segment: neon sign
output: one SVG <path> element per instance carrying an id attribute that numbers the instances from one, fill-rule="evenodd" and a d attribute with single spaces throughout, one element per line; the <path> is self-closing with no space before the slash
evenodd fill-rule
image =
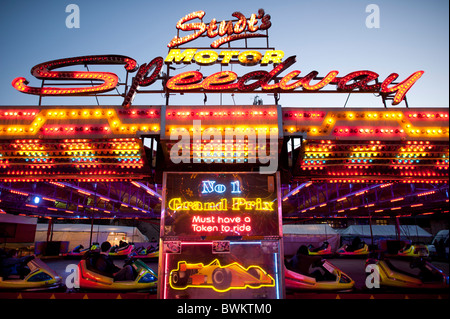
<path id="1" fill-rule="evenodd" d="M 169 78 L 165 85 L 168 90 L 178 92 L 194 92 L 213 91 L 230 93 L 235 92 L 252 92 L 260 88 L 263 92 L 289 93 L 294 91 L 301 92 L 317 92 L 329 85 L 337 85 L 337 92 L 350 92 L 358 89 L 360 92 L 390 94 L 395 94 L 392 105 L 396 105 L 403 101 L 405 95 L 418 79 L 423 75 L 424 71 L 417 71 L 401 82 L 394 85 L 390 85 L 400 75 L 393 73 L 382 82 L 370 85 L 368 83 L 378 80 L 378 74 L 371 71 L 360 71 L 352 72 L 343 77 L 337 77 L 338 71 L 330 71 L 325 77 L 315 84 L 310 84 L 318 75 L 318 71 L 312 71 L 302 78 L 296 79 L 302 71 L 295 70 L 282 77 L 279 82 L 268 84 L 277 78 L 279 74 L 297 61 L 292 55 L 269 72 L 265 71 L 252 71 L 240 77 L 233 71 L 224 71 L 211 74 L 205 78 L 201 72 L 197 71 L 184 72 Z M 22 77 L 15 78 L 12 82 L 12 86 L 17 90 L 23 93 L 44 96 L 70 96 L 96 94 L 110 91 L 116 88 L 118 84 L 118 76 L 110 72 L 83 72 L 79 71 L 63 72 L 50 71 L 57 68 L 80 64 L 92 63 L 111 64 L 125 64 L 125 68 L 129 73 L 136 69 L 136 61 L 126 57 L 100 56 L 88 56 L 51 61 L 37 65 L 32 68 L 32 74 L 39 79 L 66 80 L 84 81 L 89 80 L 103 80 L 103 84 L 91 87 L 71 88 L 39 87 L 31 87 L 27 85 L 28 81 Z M 163 57 L 154 58 L 149 64 L 141 65 L 122 104 L 125 108 L 129 107 L 140 86 L 149 86 L 155 82 L 162 68 Z M 272 62 L 275 56 L 271 56 Z"/>
<path id="2" fill-rule="evenodd" d="M 220 232 L 224 233 L 233 232 L 233 233 L 250 232 L 252 229 L 251 224 L 252 220 L 250 216 L 240 217 L 225 217 L 217 216 L 203 217 L 196 214 L 192 219 L 192 230 L 195 232 L 205 232 L 209 233 L 214 232 Z"/>
<path id="3" fill-rule="evenodd" d="M 350 92 L 358 89 L 359 91 L 371 93 L 376 92 L 387 94 L 395 93 L 394 99 L 392 104 L 396 105 L 403 101 L 405 95 L 416 81 L 423 75 L 424 71 L 419 71 L 415 72 L 403 81 L 395 85 L 388 87 L 394 80 L 398 78 L 398 74 L 394 73 L 388 76 L 382 83 L 367 84 L 378 80 L 379 75 L 371 71 L 360 71 L 352 72 L 343 77 L 337 77 L 338 71 L 330 71 L 321 81 L 311 85 L 311 81 L 317 77 L 318 71 L 313 71 L 303 77 L 291 82 L 302 72 L 297 70 L 293 71 L 282 77 L 280 81 L 270 84 L 269 82 L 274 81 L 280 73 L 292 65 L 296 60 L 295 56 L 291 56 L 279 64 L 270 72 L 264 71 L 254 71 L 246 74 L 239 78 L 235 72 L 231 71 L 223 71 L 212 74 L 205 78 L 199 71 L 191 71 L 182 73 L 170 78 L 167 82 L 166 86 L 169 90 L 182 92 L 191 91 L 210 91 L 233 92 L 237 91 L 246 92 L 254 91 L 260 87 L 262 91 L 284 93 L 291 92 L 301 88 L 305 92 L 316 92 L 331 84 L 337 85 L 337 92 Z M 246 83 L 253 81 L 250 85 Z M 353 83 L 347 84 L 352 81 Z"/>
<path id="4" fill-rule="evenodd" d="M 211 43 L 211 48 L 217 48 L 226 43 L 236 40 L 254 37 L 267 37 L 267 35 L 255 32 L 259 30 L 268 30 L 271 26 L 271 16 L 266 14 L 263 9 L 258 9 L 258 15 L 254 14 L 248 19 L 240 12 L 235 12 L 231 15 L 239 20 L 234 25 L 232 21 L 222 21 L 217 27 L 217 21 L 214 17 L 208 25 L 202 22 L 186 23 L 187 22 L 196 19 L 201 19 L 205 16 L 205 11 L 197 11 L 189 14 L 180 19 L 176 25 L 176 29 L 183 31 L 190 31 L 197 30 L 192 34 L 182 37 L 175 36 L 169 43 L 167 46 L 170 48 L 178 46 L 194 40 L 206 33 L 209 38 L 214 38 L 218 36 L 222 37 Z M 258 25 L 260 19 L 261 24 Z"/>
<path id="5" fill-rule="evenodd" d="M 215 192 L 220 194 L 225 192 L 227 187 L 223 184 L 221 184 L 213 185 L 217 182 L 208 180 L 206 181 L 202 181 L 202 186 L 203 186 L 201 194 L 208 194 L 214 192 Z M 240 181 L 232 181 L 231 184 L 233 189 L 232 189 L 231 193 L 236 194 L 237 194 L 241 193 L 240 186 Z"/>
<path id="6" fill-rule="evenodd" d="M 293 55 L 283 61 L 284 52 L 279 50 L 269 50 L 264 53 L 254 50 L 248 50 L 241 52 L 237 50 L 224 50 L 217 52 L 209 49 L 200 51 L 190 48 L 181 52 L 178 46 L 196 39 L 205 34 L 210 38 L 221 37 L 211 44 L 211 49 L 217 49 L 223 44 L 231 41 L 253 37 L 267 37 L 266 34 L 257 33 L 258 30 L 266 30 L 271 27 L 270 17 L 261 8 L 257 14 L 252 14 L 248 19 L 238 11 L 231 14 L 238 19 L 234 21 L 222 21 L 219 25 L 214 18 L 209 24 L 189 21 L 203 18 L 205 12 L 197 11 L 187 15 L 178 21 L 176 28 L 182 31 L 196 31 L 190 35 L 174 37 L 168 45 L 171 50 L 165 59 L 157 57 L 137 68 L 137 62 L 129 57 L 118 55 L 98 55 L 69 58 L 50 61 L 36 65 L 31 70 L 32 75 L 42 80 L 99 81 L 104 82 L 98 85 L 78 87 L 30 87 L 26 78 L 18 77 L 11 82 L 14 88 L 23 93 L 44 96 L 72 96 L 104 93 L 116 89 L 119 84 L 118 76 L 111 72 L 53 71 L 56 69 L 76 65 L 99 64 L 123 64 L 127 73 L 137 72 L 124 96 L 123 107 L 128 108 L 141 87 L 147 87 L 162 79 L 163 89 L 157 92 L 168 94 L 169 92 L 188 93 L 209 92 L 232 93 L 248 93 L 258 91 L 272 93 L 348 93 L 354 91 L 366 93 L 379 93 L 384 97 L 393 95 L 393 105 L 397 105 L 404 100 L 405 95 L 425 71 L 416 71 L 400 83 L 392 83 L 400 76 L 396 73 L 391 73 L 382 83 L 378 81 L 379 75 L 373 71 L 365 70 L 354 71 L 342 77 L 338 77 L 339 71 L 332 70 L 322 78 L 318 78 L 318 71 L 313 71 L 300 78 L 301 71 L 295 70 L 283 76 L 279 75 L 297 61 Z M 274 68 L 270 71 L 256 70 L 241 76 L 230 70 L 218 72 L 206 76 L 198 71 L 189 71 L 166 77 L 160 76 L 164 63 L 191 63 L 193 60 L 200 65 L 210 65 L 219 62 L 223 65 L 238 63 L 245 66 L 266 65 L 273 64 Z M 335 90 L 323 90 L 330 85 L 335 85 Z"/>
<path id="7" fill-rule="evenodd" d="M 187 201 L 182 201 L 181 198 L 171 198 L 168 203 L 168 208 L 174 211 L 228 211 L 229 208 L 227 199 L 222 199 L 217 202 Z M 246 200 L 248 199 L 237 197 L 239 198 L 232 198 L 231 210 L 236 211 L 244 210 L 248 211 L 252 210 L 259 211 L 273 211 L 273 202 L 264 201 L 260 198 L 256 198 L 255 200 Z"/>
<path id="8" fill-rule="evenodd" d="M 127 72 L 134 72 L 137 68 L 137 64 L 135 60 L 126 56 L 116 55 L 97 55 L 93 56 L 78 57 L 55 60 L 42 63 L 35 66 L 31 69 L 31 74 L 39 79 L 46 80 L 70 80 L 83 81 L 102 80 L 103 84 L 96 86 L 72 88 L 39 87 L 33 87 L 27 86 L 28 82 L 25 78 L 21 77 L 15 78 L 12 82 L 12 86 L 19 91 L 24 93 L 47 96 L 54 95 L 79 95 L 94 94 L 111 91 L 116 88 L 118 81 L 118 76 L 110 72 L 89 72 L 75 71 L 57 72 L 51 70 L 59 68 L 76 65 L 99 64 L 124 64 Z"/>
<path id="9" fill-rule="evenodd" d="M 183 51 L 179 49 L 171 49 L 164 60 L 166 64 L 178 63 L 177 64 L 183 63 L 187 64 L 192 63 L 193 59 L 198 65 L 210 65 L 219 62 L 223 65 L 227 65 L 232 62 L 238 62 L 242 65 L 249 66 L 259 63 L 262 65 L 267 65 L 271 63 L 276 64 L 281 63 L 284 56 L 284 52 L 280 50 L 269 50 L 262 54 L 258 51 L 252 50 L 243 51 L 235 50 L 226 50 L 218 52 L 211 50 L 204 50 L 197 52 L 197 49 L 187 49 Z"/>

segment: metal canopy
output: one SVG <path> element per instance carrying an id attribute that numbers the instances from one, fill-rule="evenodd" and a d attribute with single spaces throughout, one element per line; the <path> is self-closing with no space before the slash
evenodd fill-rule
<path id="1" fill-rule="evenodd" d="M 1 205 L 4 210 L 11 213 L 45 217 L 68 218 L 92 218 L 96 219 L 105 218 L 133 218 L 146 219 L 159 217 L 161 198 L 154 186 L 144 182 L 53 182 L 0 182 L 0 191 Z"/>
<path id="2" fill-rule="evenodd" d="M 119 106 L 23 107 L 1 106 L 0 114 L 0 208 L 7 213 L 56 218 L 159 218 L 162 195 L 160 176 L 162 171 L 168 167 L 170 149 L 175 143 L 170 137 L 171 132 L 187 132 L 191 138 L 189 157 L 190 164 L 179 166 L 182 170 L 195 171 L 199 165 L 226 171 L 253 171 L 255 166 L 245 152 L 251 150 L 249 141 L 236 141 L 231 153 L 239 153 L 244 161 L 207 164 L 196 164 L 192 161 L 194 154 L 192 120 L 201 120 L 203 125 L 213 128 L 224 137 L 229 130 L 237 132 L 253 127 L 262 132 L 277 131 L 278 170 L 282 173 L 283 216 L 289 218 L 384 217 L 448 213 L 448 163 L 449 157 L 448 134 L 448 109 L 368 108 L 282 108 L 276 105 L 266 106 L 203 106 L 139 106 L 124 110 Z M 201 152 L 212 137 L 203 137 L 200 142 Z M 226 159 L 225 150 L 217 155 Z"/>

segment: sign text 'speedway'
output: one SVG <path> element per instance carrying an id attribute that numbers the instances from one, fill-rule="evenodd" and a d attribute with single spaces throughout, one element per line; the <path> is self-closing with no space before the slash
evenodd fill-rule
<path id="1" fill-rule="evenodd" d="M 271 26 L 270 17 L 261 8 L 257 14 L 252 14 L 248 19 L 238 11 L 232 14 L 238 21 L 222 21 L 218 26 L 215 18 L 208 25 L 203 22 L 187 22 L 196 19 L 203 19 L 204 11 L 194 12 L 180 19 L 177 24 L 177 29 L 184 31 L 196 31 L 192 34 L 181 37 L 177 36 L 168 45 L 171 50 L 165 59 L 158 57 L 137 67 L 137 61 L 127 56 L 115 55 L 99 55 L 78 57 L 55 60 L 36 65 L 30 70 L 33 76 L 42 80 L 90 81 L 91 86 L 75 87 L 30 87 L 26 78 L 18 77 L 12 81 L 12 86 L 20 92 L 42 96 L 71 96 L 97 94 L 114 90 L 119 85 L 118 76 L 111 72 L 77 71 L 53 71 L 57 69 L 75 65 L 101 64 L 112 65 L 124 65 L 126 72 L 132 73 L 137 71 L 122 103 L 125 108 L 130 106 L 140 87 L 148 87 L 158 80 L 163 80 L 163 92 L 195 93 L 202 92 L 232 93 L 236 92 L 249 93 L 259 90 L 267 93 L 317 92 L 334 84 L 336 93 L 348 93 L 356 90 L 367 93 L 380 93 L 384 95 L 393 95 L 393 106 L 404 100 L 405 95 L 418 79 L 423 75 L 424 71 L 416 71 L 399 83 L 392 84 L 400 76 L 396 73 L 392 73 L 382 82 L 378 81 L 379 74 L 368 70 L 355 71 L 338 78 L 339 71 L 333 70 L 320 79 L 317 71 L 313 71 L 300 78 L 300 70 L 292 71 L 283 76 L 279 75 L 297 61 L 294 55 L 283 60 L 284 52 L 279 50 L 269 50 L 263 53 L 253 50 L 242 51 L 232 50 L 223 50 L 218 52 L 211 50 L 186 49 L 182 51 L 176 47 L 200 37 L 205 31 L 209 38 L 222 37 L 210 44 L 213 49 L 219 48 L 222 44 L 239 39 L 266 35 L 254 32 L 267 29 Z M 245 66 L 266 65 L 273 64 L 274 68 L 270 71 L 259 70 L 250 72 L 241 76 L 232 71 L 220 71 L 207 76 L 198 71 L 188 71 L 163 79 L 160 75 L 164 63 L 191 63 L 192 60 L 201 65 L 239 63 Z M 95 81 L 97 85 L 91 84 Z"/>

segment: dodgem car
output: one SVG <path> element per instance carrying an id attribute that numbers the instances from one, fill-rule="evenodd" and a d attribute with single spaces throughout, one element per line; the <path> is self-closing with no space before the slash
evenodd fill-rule
<path id="1" fill-rule="evenodd" d="M 139 247 L 134 249 L 128 256 L 128 258 L 135 259 L 154 259 L 159 258 L 159 249 L 158 247 L 148 246 L 147 248 L 143 247 Z"/>
<path id="2" fill-rule="evenodd" d="M 4 278 L 0 272 L 0 289 L 17 290 L 45 290 L 63 287 L 62 278 L 46 264 L 41 259 L 31 256 L 26 259 L 26 264 L 22 265 L 23 271 L 19 272 L 23 275 L 14 275 L 5 277 Z"/>
<path id="3" fill-rule="evenodd" d="M 369 248 L 367 244 L 363 243 L 360 243 L 362 244 L 356 247 L 352 245 L 344 245 L 336 251 L 339 256 L 354 256 L 352 257 L 367 256 L 369 253 Z"/>
<path id="4" fill-rule="evenodd" d="M 113 257 L 119 257 L 126 258 L 134 249 L 134 244 L 132 243 L 127 243 L 122 247 L 120 247 L 116 246 L 112 247 L 109 253 L 110 256 Z"/>
<path id="5" fill-rule="evenodd" d="M 407 244 L 407 245 L 398 251 L 398 256 L 407 257 L 428 257 L 429 255 L 429 251 L 426 245 L 420 244 Z"/>
<path id="6" fill-rule="evenodd" d="M 329 291 L 341 291 L 353 289 L 355 282 L 350 277 L 328 261 L 323 258 L 316 266 L 314 272 L 318 272 L 321 275 L 317 278 L 311 274 L 303 274 L 293 269 L 290 260 L 285 260 L 285 283 L 286 289 L 293 290 L 306 290 Z"/>
<path id="7" fill-rule="evenodd" d="M 82 255 L 88 251 L 97 251 L 100 249 L 99 244 L 100 243 L 93 243 L 90 248 L 84 248 L 84 246 L 80 244 L 70 251 L 69 252 L 60 254 L 62 256 L 66 258 L 70 258 L 81 257 Z"/>
<path id="8" fill-rule="evenodd" d="M 179 261 L 177 269 L 170 271 L 170 286 L 174 289 L 185 289 L 189 287 L 208 288 L 212 288 L 220 293 L 232 289 L 258 288 L 262 287 L 275 286 L 275 279 L 259 266 L 250 266 L 246 268 L 236 262 L 222 266 L 217 258 L 209 264 L 205 265 L 202 263 L 187 263 L 184 261 Z"/>
<path id="9" fill-rule="evenodd" d="M 370 258 L 366 260 L 366 269 L 368 265 L 376 265 L 379 276 L 380 287 L 400 288 L 443 289 L 449 289 L 449 276 L 444 274 L 442 270 L 439 269 L 434 265 L 424 259 L 421 258 L 411 261 L 410 266 L 411 269 L 418 269 L 417 273 L 408 272 L 393 265 L 389 259 L 386 258 L 382 259 Z"/>
<path id="10" fill-rule="evenodd" d="M 143 262 L 139 260 L 126 261 L 132 266 L 135 277 L 134 280 L 128 281 L 116 281 L 111 277 L 101 273 L 94 267 L 95 253 L 89 253 L 83 257 L 83 258 L 78 265 L 79 283 L 81 290 L 108 290 L 113 291 L 150 290 L 155 290 L 157 283 L 157 276 L 151 268 Z"/>
<path id="11" fill-rule="evenodd" d="M 365 256 L 369 254 L 369 248 L 367 244 L 363 241 L 361 239 L 358 235 L 353 239 L 351 244 L 346 244 L 337 250 L 337 254 L 340 256 L 353 256 L 357 257 L 361 256 Z"/>

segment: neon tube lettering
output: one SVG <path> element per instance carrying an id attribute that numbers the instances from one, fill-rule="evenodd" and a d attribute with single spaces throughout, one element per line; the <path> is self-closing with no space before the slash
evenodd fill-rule
<path id="1" fill-rule="evenodd" d="M 235 182 L 231 182 L 232 188 L 232 189 L 231 193 L 234 194 L 239 194 L 241 193 L 240 186 L 240 181 L 233 181 Z"/>

